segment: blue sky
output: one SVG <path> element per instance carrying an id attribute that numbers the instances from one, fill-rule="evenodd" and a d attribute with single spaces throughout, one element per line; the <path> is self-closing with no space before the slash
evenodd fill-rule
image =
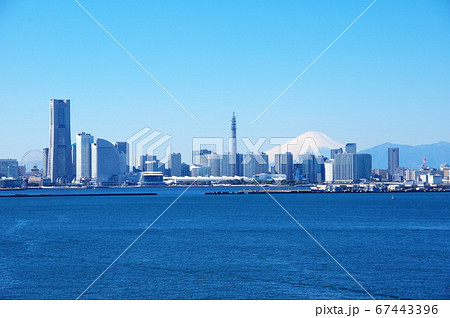
<path id="1" fill-rule="evenodd" d="M 48 99 L 53 98 L 69 98 L 72 106 L 72 135 L 82 130 L 112 141 L 125 139 L 145 126 L 173 135 L 172 149 L 189 157 L 192 137 L 228 137 L 231 113 L 235 111 L 238 117 L 238 135 L 252 138 L 263 137 L 294 137 L 310 130 L 321 131 L 340 142 L 355 141 L 361 150 L 385 142 L 416 145 L 450 140 L 450 2 L 445 0 L 425 1 L 395 1 L 379 0 L 307 71 L 303 77 L 252 126 L 252 121 L 373 1 L 114 1 L 80 0 L 81 4 L 137 58 L 201 123 L 196 125 L 72 0 L 36 1 L 0 0 L 0 157 L 20 158 L 29 149 L 40 149 L 48 145 Z"/>

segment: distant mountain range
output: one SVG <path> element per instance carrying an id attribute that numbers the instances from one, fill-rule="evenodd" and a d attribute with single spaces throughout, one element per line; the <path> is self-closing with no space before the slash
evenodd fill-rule
<path id="1" fill-rule="evenodd" d="M 427 157 L 427 166 L 435 168 L 439 168 L 442 163 L 446 163 L 450 164 L 450 143 L 442 141 L 438 143 L 414 146 L 385 143 L 359 152 L 373 155 L 373 168 L 387 169 L 388 162 L 387 148 L 400 148 L 400 166 L 407 168 L 418 169 L 421 167 L 424 157 Z M 284 144 L 265 151 L 269 157 L 269 162 L 274 162 L 275 153 L 284 153 L 288 151 L 292 153 L 295 160 L 299 154 L 312 153 L 318 155 L 322 154 L 328 158 L 330 155 L 330 149 L 344 147 L 344 144 L 334 140 L 323 133 L 314 131 L 309 131 L 299 136 Z"/>
<path id="2" fill-rule="evenodd" d="M 360 153 L 364 153 L 371 154 L 373 159 L 373 168 L 387 169 L 388 165 L 388 159 L 387 148 L 399 148 L 399 159 L 401 167 L 416 169 L 420 169 L 424 157 L 427 157 L 427 166 L 435 168 L 439 168 L 440 164 L 445 163 L 450 164 L 450 143 L 442 141 L 437 143 L 414 146 L 408 145 L 402 145 L 389 143 L 385 143 L 365 150 L 360 151 Z"/>

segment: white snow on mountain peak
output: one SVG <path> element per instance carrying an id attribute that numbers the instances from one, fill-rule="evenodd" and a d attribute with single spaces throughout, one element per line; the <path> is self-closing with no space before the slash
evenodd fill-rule
<path id="1" fill-rule="evenodd" d="M 341 148 L 345 146 L 343 144 L 332 139 L 323 133 L 314 131 L 308 131 L 297 137 L 281 145 L 277 145 L 271 149 L 265 152 L 269 157 L 269 162 L 274 162 L 275 154 L 290 152 L 293 154 L 294 161 L 300 153 L 301 154 L 311 153 L 317 155 L 321 155 L 324 149 L 332 149 Z M 327 153 L 322 155 L 328 155 Z"/>

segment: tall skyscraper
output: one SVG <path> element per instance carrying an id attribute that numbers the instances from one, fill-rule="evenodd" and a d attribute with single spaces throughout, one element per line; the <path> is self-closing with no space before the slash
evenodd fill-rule
<path id="1" fill-rule="evenodd" d="M 181 153 L 172 153 L 169 157 L 168 164 L 168 168 L 170 171 L 170 175 L 172 176 L 176 176 L 181 177 L 182 175 L 182 168 Z"/>
<path id="2" fill-rule="evenodd" d="M 235 157 L 236 157 L 236 176 L 244 176 L 244 164 L 243 166 L 244 159 L 244 155 L 239 153 L 237 153 Z"/>
<path id="3" fill-rule="evenodd" d="M 355 153 L 344 153 L 342 154 L 336 154 L 334 158 L 333 165 L 333 177 L 334 181 L 339 182 L 351 182 L 355 181 Z"/>
<path id="4" fill-rule="evenodd" d="M 76 143 L 75 143 L 71 145 L 71 155 L 72 169 L 72 173 L 73 177 L 72 179 L 76 177 L 76 172 L 77 150 L 76 151 L 77 146 Z"/>
<path id="5" fill-rule="evenodd" d="M 343 154 L 337 154 L 334 159 L 333 164 L 333 180 L 337 182 L 353 182 L 357 181 L 361 179 L 369 179 L 370 177 L 372 166 L 372 156 L 369 154 L 363 154 L 345 153 Z"/>
<path id="6" fill-rule="evenodd" d="M 399 148 L 388 148 L 388 171 L 391 176 L 395 174 L 397 169 L 399 168 Z"/>
<path id="7" fill-rule="evenodd" d="M 298 176 L 301 175 L 303 181 L 310 183 L 322 183 L 325 179 L 325 175 L 324 156 L 316 156 L 310 152 L 306 154 L 302 154 L 298 156 L 296 165 L 297 171 L 294 172 L 294 179 L 298 180 Z M 297 165 L 301 165 L 301 169 L 297 169 L 300 167 Z"/>
<path id="8" fill-rule="evenodd" d="M 231 135 L 229 148 L 230 156 L 229 160 L 230 168 L 230 176 L 234 176 L 238 175 L 237 166 L 237 159 L 236 155 L 237 153 L 237 149 L 236 130 L 237 132 L 236 117 L 234 111 L 233 114 L 231 122 Z"/>
<path id="9" fill-rule="evenodd" d="M 303 154 L 299 155 L 297 159 L 297 163 L 302 165 L 301 172 L 302 172 L 303 180 L 307 182 L 308 183 L 312 183 L 316 182 L 316 166 L 317 166 L 315 154 L 308 153 L 307 154 Z"/>
<path id="10" fill-rule="evenodd" d="M 92 174 L 92 170 L 91 166 L 92 162 L 92 157 L 91 153 L 92 145 L 94 141 L 94 137 L 89 134 L 83 132 L 77 134 L 76 139 L 76 181 L 79 182 L 90 179 Z"/>
<path id="11" fill-rule="evenodd" d="M 50 99 L 50 143 L 48 161 L 48 175 L 53 183 L 63 184 L 72 181 L 73 177 L 73 173 L 71 149 L 70 115 L 70 100 L 64 100 Z"/>
<path id="12" fill-rule="evenodd" d="M 355 181 L 362 179 L 369 179 L 371 174 L 372 166 L 372 155 L 368 154 L 356 154 L 355 157 L 356 162 L 355 163 Z"/>
<path id="13" fill-rule="evenodd" d="M 293 180 L 293 157 L 292 153 L 288 152 L 287 153 L 281 154 L 275 154 L 275 172 L 278 174 L 285 174 L 287 180 Z"/>
<path id="14" fill-rule="evenodd" d="M 231 176 L 230 169 L 230 154 L 223 154 L 221 158 L 221 175 L 224 176 Z"/>
<path id="15" fill-rule="evenodd" d="M 244 156 L 243 163 L 243 176 L 250 178 L 251 178 L 256 175 L 262 173 L 268 173 L 268 155 L 264 153 L 249 153 Z"/>
<path id="16" fill-rule="evenodd" d="M 320 155 L 316 157 L 315 176 L 317 182 L 321 183 L 325 181 L 325 162 L 326 158 L 324 156 Z"/>
<path id="17" fill-rule="evenodd" d="M 208 161 L 208 165 L 210 168 L 211 169 L 210 174 L 212 176 L 221 176 L 221 156 L 217 154 L 213 153 L 207 156 Z"/>
<path id="18" fill-rule="evenodd" d="M 124 173 L 128 173 L 130 169 L 129 162 L 129 146 L 128 142 L 124 141 L 116 141 L 114 144 L 117 149 L 118 149 L 121 159 L 121 163 L 122 169 L 120 169 L 124 171 Z"/>

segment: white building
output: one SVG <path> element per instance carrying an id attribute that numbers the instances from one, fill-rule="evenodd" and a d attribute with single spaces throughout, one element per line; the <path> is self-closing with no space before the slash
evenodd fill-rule
<path id="1" fill-rule="evenodd" d="M 117 148 L 113 144 L 108 141 L 103 139 L 97 138 L 97 142 L 92 144 L 92 179 L 96 185 L 105 186 L 111 186 L 118 185 L 120 180 L 119 179 L 121 175 L 119 152 Z"/>
<path id="2" fill-rule="evenodd" d="M 76 139 L 76 182 L 80 182 L 84 180 L 90 180 L 92 171 L 91 169 L 92 159 L 91 152 L 92 146 L 91 146 L 94 141 L 94 137 L 89 134 L 83 132 L 77 134 Z"/>
<path id="3" fill-rule="evenodd" d="M 334 159 L 329 159 L 324 162 L 325 174 L 325 182 L 329 182 L 330 183 L 334 181 L 333 176 L 333 163 Z"/>
<path id="4" fill-rule="evenodd" d="M 148 186 L 165 185 L 163 175 L 163 173 L 159 171 L 147 171 L 141 173 L 139 184 L 141 186 Z"/>
<path id="5" fill-rule="evenodd" d="M 192 165 L 190 166 L 191 176 L 194 177 L 209 177 L 211 172 L 211 168 L 208 166 L 204 166 Z"/>

